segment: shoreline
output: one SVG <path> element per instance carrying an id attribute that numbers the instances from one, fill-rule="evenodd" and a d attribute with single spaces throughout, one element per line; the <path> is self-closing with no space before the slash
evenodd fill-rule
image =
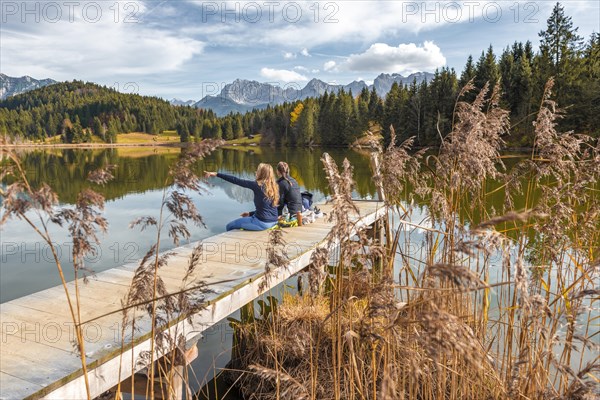
<path id="1" fill-rule="evenodd" d="M 20 143 L 16 144 L 12 143 L 0 143 L 0 148 L 14 148 L 21 149 L 25 148 L 40 149 L 93 149 L 106 148 L 135 147 L 164 147 L 181 148 L 186 147 L 193 142 L 176 143 L 162 142 L 155 142 L 151 143 L 84 143 L 76 144 L 58 143 L 54 144 L 26 143 Z M 375 150 L 371 147 L 361 146 L 330 146 L 315 145 L 311 146 L 280 146 L 284 148 L 346 148 L 358 151 L 364 151 Z M 270 148 L 278 146 L 263 144 L 250 144 L 226 143 L 219 147 L 229 149 L 235 149 L 262 148 L 266 147 Z M 531 151 L 533 148 L 523 147 L 516 147 L 512 148 L 508 147 L 505 151 L 521 153 Z M 416 146 L 411 150 L 419 150 L 426 148 L 434 150 L 439 148 L 434 146 L 424 147 L 420 146 Z"/>
<path id="2" fill-rule="evenodd" d="M 56 144 L 45 144 L 25 143 L 13 144 L 15 143 L 5 144 L 0 144 L 0 148 L 4 147 L 9 148 L 59 148 L 84 149 L 105 148 L 128 147 L 184 147 L 188 145 L 185 143 L 170 143 L 166 142 L 164 143 L 115 143 L 111 144 L 107 143 L 95 143 L 73 144 L 64 143 Z"/>

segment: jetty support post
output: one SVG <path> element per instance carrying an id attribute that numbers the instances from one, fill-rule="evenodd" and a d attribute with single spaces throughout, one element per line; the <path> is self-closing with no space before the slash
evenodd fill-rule
<path id="1" fill-rule="evenodd" d="M 180 365 L 175 365 L 171 367 L 173 371 L 169 371 L 171 378 L 169 382 L 170 389 L 169 400 L 183 400 L 183 386 L 186 379 L 188 365 L 198 357 L 198 349 L 197 342 L 193 342 L 187 349 L 183 355 L 183 363 Z M 188 384 L 186 385 L 186 398 L 190 399 L 193 397 Z"/>
<path id="2" fill-rule="evenodd" d="M 183 400 L 183 394 L 184 384 L 187 374 L 187 368 L 190 363 L 198 357 L 198 350 L 197 343 L 193 342 L 187 349 L 183 355 L 183 359 L 181 364 L 172 366 L 169 372 L 170 379 L 169 380 L 169 400 Z M 186 394 L 185 398 L 192 399 L 192 394 L 188 385 L 186 385 Z"/>

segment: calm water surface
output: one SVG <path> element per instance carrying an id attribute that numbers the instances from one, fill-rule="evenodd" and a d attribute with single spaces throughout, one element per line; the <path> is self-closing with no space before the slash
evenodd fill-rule
<path id="1" fill-rule="evenodd" d="M 22 161 L 32 186 L 36 187 L 45 181 L 58 193 L 61 205 L 67 206 L 74 203 L 77 195 L 83 188 L 91 186 L 85 179 L 90 171 L 107 164 L 117 164 L 114 180 L 105 186 L 94 188 L 106 197 L 105 216 L 109 223 L 108 233 L 102 236 L 102 241 L 96 255 L 87 257 L 87 266 L 98 272 L 138 259 L 145 254 L 155 239 L 155 232 L 132 230 L 127 226 L 135 218 L 148 215 L 157 217 L 168 169 L 177 159 L 181 150 L 173 148 L 158 148 L 156 153 L 149 147 L 94 150 L 51 149 L 22 153 Z M 4 302 L 60 284 L 50 249 L 40 241 L 24 221 L 13 219 L 0 228 L 1 253 L 0 282 L 0 302 Z M 323 150 L 283 149 L 258 148 L 253 152 L 219 149 L 198 164 L 198 172 L 205 170 L 218 170 L 251 180 L 258 164 L 265 161 L 274 165 L 281 160 L 287 161 L 291 168 L 291 175 L 297 179 L 301 187 L 313 193 L 316 201 L 322 201 L 327 195 L 327 183 L 320 159 Z M 238 217 L 241 212 L 253 210 L 252 192 L 219 179 L 211 179 L 205 194 L 194 194 L 193 197 L 207 228 L 191 227 L 192 242 L 223 232 L 227 222 Z M 370 198 L 375 196 L 375 189 L 370 179 L 368 157 L 350 150 L 334 150 L 329 152 L 339 163 L 346 156 L 355 167 L 357 182 L 355 198 Z M 50 226 L 51 234 L 58 246 L 65 272 L 72 280 L 72 270 L 70 262 L 70 240 L 64 228 Z M 163 250 L 174 247 L 172 242 L 163 239 Z"/>

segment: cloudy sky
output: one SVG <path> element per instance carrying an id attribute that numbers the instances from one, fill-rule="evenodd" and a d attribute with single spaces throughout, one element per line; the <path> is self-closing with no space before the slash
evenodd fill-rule
<path id="1" fill-rule="evenodd" d="M 81 79 L 115 87 L 124 92 L 136 92 L 168 98 L 199 99 L 208 94 L 215 94 L 221 87 L 237 78 L 249 79 L 301 88 L 313 77 L 332 83 L 348 83 L 359 78 L 369 83 L 381 72 L 408 74 L 418 71 L 434 71 L 437 67 L 450 66 L 461 72 L 469 53 L 476 57 L 492 43 L 497 54 L 511 42 L 531 40 L 537 49 L 539 32 L 545 27 L 554 1 L 396 1 L 197 1 L 193 0 L 133 1 L 98 0 L 94 1 L 20 1 L 0 0 L 0 72 L 13 76 L 29 75 L 33 77 L 60 80 Z M 593 0 L 564 0 L 563 5 L 586 40 L 591 33 L 600 31 L 600 2 Z"/>

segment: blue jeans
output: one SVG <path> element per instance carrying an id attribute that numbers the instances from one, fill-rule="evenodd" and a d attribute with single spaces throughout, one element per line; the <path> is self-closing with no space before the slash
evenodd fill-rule
<path id="1" fill-rule="evenodd" d="M 242 229 L 250 231 L 259 231 L 266 230 L 272 227 L 278 223 L 276 222 L 264 222 L 254 216 L 246 217 L 239 218 L 230 222 L 226 226 L 226 230 L 228 231 L 236 229 Z"/>
<path id="2" fill-rule="evenodd" d="M 302 199 L 303 212 L 305 210 L 309 210 L 310 208 L 310 200 L 304 197 Z"/>

